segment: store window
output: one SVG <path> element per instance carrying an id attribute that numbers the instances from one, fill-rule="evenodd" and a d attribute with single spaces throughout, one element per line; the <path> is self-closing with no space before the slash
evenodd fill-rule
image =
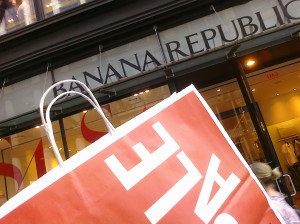
<path id="1" fill-rule="evenodd" d="M 31 184 L 46 173 L 58 165 L 58 163 L 56 159 L 43 127 L 38 126 L 0 139 L 0 158 L 1 162 L 0 177 L 0 204 L 4 203 L 16 194 Z M 59 149 L 62 149 L 62 143 L 59 125 L 57 121 L 52 123 L 55 137 Z M 60 150 L 63 160 L 65 159 L 63 150 Z M 8 175 L 10 173 L 13 175 Z"/>
<path id="2" fill-rule="evenodd" d="M 249 165 L 255 161 L 266 161 L 264 154 L 255 129 L 254 127 L 238 84 L 236 80 L 230 80 L 230 81 L 219 83 L 216 85 L 201 89 L 199 91 L 215 114 L 240 152 L 243 156 Z"/>
<path id="3" fill-rule="evenodd" d="M 0 14 L 0 35 L 2 35 L 15 30 L 33 23 L 34 22 L 36 22 L 36 14 L 34 9 L 33 0 L 2 0 L 3 4 L 7 4 L 5 12 L 4 10 L 3 13 L 3 17 L 1 11 Z"/>
<path id="4" fill-rule="evenodd" d="M 65 11 L 71 9 L 80 5 L 88 2 L 92 0 L 42 0 L 44 11 L 46 17 L 49 17 L 54 15 Z"/>
<path id="5" fill-rule="evenodd" d="M 170 96 L 169 87 L 167 85 L 152 89 L 145 89 L 135 93 L 131 96 L 121 99 L 105 105 L 101 105 L 103 111 L 105 115 L 115 128 L 123 124 L 156 104 L 166 98 Z M 63 119 L 67 141 L 68 147 L 69 156 L 71 157 L 79 151 L 83 149 L 96 140 L 107 133 L 108 131 L 102 119 L 95 109 L 89 109 Z"/>
<path id="6" fill-rule="evenodd" d="M 94 0 L 38 0 L 34 1 L 35 0 L 1 0 L 0 9 L 0 35 L 2 35 L 16 30 L 28 25 L 32 24 L 38 20 L 35 14 L 43 14 L 45 18 L 47 18 L 57 14 L 68 10 Z M 38 7 L 39 3 L 38 1 L 42 4 L 43 8 L 43 12 L 34 12 Z"/>
<path id="7" fill-rule="evenodd" d="M 296 190 L 298 193 L 293 198 L 297 208 L 300 206 L 300 162 L 299 164 L 300 158 L 300 61 L 298 59 L 293 61 L 255 72 L 255 73 L 248 74 L 248 81 L 251 87 L 254 98 L 258 105 L 261 112 L 281 166 L 284 173 L 290 175 Z M 291 193 L 293 194 L 293 187 L 289 184 Z M 287 182 L 290 183 L 290 182 L 287 178 Z"/>

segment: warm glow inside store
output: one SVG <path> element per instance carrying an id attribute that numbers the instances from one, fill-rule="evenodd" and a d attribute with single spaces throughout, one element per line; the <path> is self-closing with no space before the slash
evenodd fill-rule
<path id="1" fill-rule="evenodd" d="M 299 203 L 300 180 L 299 176 L 300 146 L 300 57 L 294 57 L 269 64 L 274 59 L 268 50 L 274 46 L 269 43 L 275 43 L 280 38 L 288 36 L 299 27 L 297 22 L 300 18 L 300 1 L 283 1 L 283 6 L 274 0 L 263 1 L 257 0 L 210 15 L 161 32 L 155 32 L 151 35 L 111 50 L 100 49 L 99 54 L 59 67 L 49 67 L 48 72 L 34 76 L 11 85 L 2 84 L 0 99 L 0 138 L 1 162 L 14 165 L 14 177 L 1 174 L 0 181 L 0 202 L 4 203 L 21 190 L 58 165 L 40 120 L 38 106 L 42 94 L 52 83 L 67 79 L 74 79 L 82 81 L 92 89 L 102 107 L 105 114 L 112 124 L 117 127 L 168 97 L 175 91 L 179 91 L 190 84 L 194 84 L 212 109 L 247 162 L 262 161 L 269 162 L 273 165 L 280 165 L 284 173 L 288 174 L 286 182 L 295 204 Z M 76 154 L 107 132 L 105 125 L 95 110 L 82 99 L 71 96 L 63 99 L 54 106 L 51 112 L 55 137 L 60 153 L 64 160 Z M 74 83 L 59 86 L 46 98 L 47 104 L 56 95 L 66 90 L 82 91 L 81 87 Z M 246 59 L 260 54 L 260 58 L 250 58 L 256 63 L 247 68 Z M 296 43 L 294 39 L 290 39 L 289 46 Z M 265 66 L 259 66 L 263 60 Z M 285 44 L 281 40 L 278 44 Z M 293 50 L 285 54 L 292 54 Z M 290 175 L 292 182 L 288 179 Z"/>

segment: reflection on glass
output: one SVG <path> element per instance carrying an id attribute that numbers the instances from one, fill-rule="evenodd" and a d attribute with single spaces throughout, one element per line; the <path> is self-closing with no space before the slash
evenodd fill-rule
<path id="1" fill-rule="evenodd" d="M 0 162 L 14 166 L 14 178 L 6 176 L 2 173 L 5 170 L 0 170 L 0 204 L 4 203 L 9 199 L 35 181 L 40 177 L 58 165 L 58 164 L 43 127 L 37 126 L 36 127 L 4 138 L 1 138 L 0 143 Z M 52 122 L 54 134 L 58 147 L 62 149 L 62 144 L 59 126 L 58 127 L 58 122 Z M 61 155 L 64 161 L 65 160 L 63 149 Z"/>
<path id="2" fill-rule="evenodd" d="M 231 81 L 223 83 L 203 89 L 200 89 L 199 91 L 215 114 L 225 129 L 240 152 L 248 163 L 250 164 L 255 161 L 265 161 L 265 157 L 262 150 L 260 143 L 244 101 L 242 94 L 236 81 L 232 79 Z"/>
<path id="3" fill-rule="evenodd" d="M 0 27 L 0 35 L 10 32 L 30 24 L 36 21 L 36 17 L 34 9 L 33 0 L 2 0 L 3 2 L 5 11 L 1 15 L 1 11 L 0 13 L 0 17 L 4 18 L 0 18 L 1 22 Z"/>
<path id="4" fill-rule="evenodd" d="M 153 89 L 140 91 L 136 93 L 129 97 L 124 98 L 105 105 L 101 105 L 103 111 L 105 115 L 115 128 L 123 124 L 156 104 L 166 98 L 170 96 L 170 94 L 168 86 L 164 86 Z M 88 110 L 83 110 L 83 112 L 64 118 L 64 122 L 65 130 L 70 157 L 86 147 L 93 142 L 108 132 L 104 122 L 96 110 L 92 109 Z"/>
<path id="5" fill-rule="evenodd" d="M 50 17 L 51 16 L 78 6 L 85 3 L 89 1 L 90 0 L 43 0 L 43 4 L 44 10 L 46 17 Z"/>

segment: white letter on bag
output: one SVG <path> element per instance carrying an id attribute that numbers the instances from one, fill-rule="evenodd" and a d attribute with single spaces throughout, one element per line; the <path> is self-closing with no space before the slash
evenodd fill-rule
<path id="1" fill-rule="evenodd" d="M 151 223 L 156 223 L 176 205 L 195 185 L 202 177 L 200 173 L 190 160 L 182 150 L 177 156 L 177 157 L 188 172 L 185 176 L 181 179 L 166 193 L 145 212 L 146 217 L 147 216 Z"/>
<path id="2" fill-rule="evenodd" d="M 180 148 L 179 146 L 158 121 L 152 127 L 162 139 L 165 143 L 150 155 L 149 151 L 145 148 L 143 144 L 139 142 L 133 147 L 134 151 L 138 154 L 142 161 L 134 167 L 128 171 L 124 167 L 116 157 L 115 155 L 112 155 L 105 160 L 105 162 L 111 170 L 120 181 L 127 190 L 131 188 L 150 173 L 161 164 L 166 160 Z"/>
<path id="3" fill-rule="evenodd" d="M 196 215 L 201 219 L 207 224 L 212 218 L 231 193 L 236 187 L 239 184 L 240 180 L 236 175 L 232 173 L 226 181 L 223 179 L 217 171 L 220 163 L 220 161 L 213 153 L 205 177 L 203 185 L 195 210 Z M 214 181 L 221 187 L 218 191 L 208 204 Z"/>

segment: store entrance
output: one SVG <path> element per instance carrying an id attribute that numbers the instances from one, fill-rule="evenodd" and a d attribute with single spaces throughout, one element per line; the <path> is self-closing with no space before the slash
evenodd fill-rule
<path id="1" fill-rule="evenodd" d="M 300 208 L 300 124 L 300 59 L 292 61 L 252 73 L 247 75 L 247 79 L 251 88 L 253 95 L 262 115 L 279 161 L 284 174 L 286 174 L 285 178 L 294 203 L 297 208 Z M 288 179 L 291 178 L 292 182 Z"/>

